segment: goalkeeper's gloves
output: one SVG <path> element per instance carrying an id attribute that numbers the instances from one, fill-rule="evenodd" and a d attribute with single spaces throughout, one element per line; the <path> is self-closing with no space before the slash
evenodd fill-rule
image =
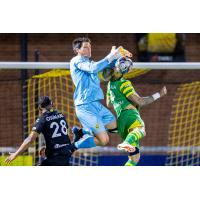
<path id="1" fill-rule="evenodd" d="M 121 45 L 120 48 L 119 46 L 116 50 L 115 47 L 113 47 L 110 53 L 110 55 L 109 53 L 107 57 L 106 57 L 109 63 L 112 63 L 113 60 L 116 60 L 122 57 L 128 56 L 126 57 L 132 57 L 132 55 L 129 51 L 125 50 Z"/>

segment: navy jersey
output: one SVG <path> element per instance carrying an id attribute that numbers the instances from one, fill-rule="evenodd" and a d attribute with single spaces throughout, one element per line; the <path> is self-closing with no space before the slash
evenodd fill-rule
<path id="1" fill-rule="evenodd" d="M 44 113 L 36 120 L 35 124 L 32 129 L 32 131 L 34 131 L 38 133 L 42 133 L 44 136 L 46 143 L 46 152 L 45 152 L 47 157 L 56 154 L 54 153 L 59 153 L 59 151 L 61 152 L 64 147 L 71 144 L 70 139 L 68 135 L 68 125 L 66 120 L 63 114 L 55 110 L 53 111 L 48 111 Z"/>

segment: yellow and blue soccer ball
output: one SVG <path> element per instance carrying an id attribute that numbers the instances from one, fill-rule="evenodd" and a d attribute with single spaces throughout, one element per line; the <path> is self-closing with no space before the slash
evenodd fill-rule
<path id="1" fill-rule="evenodd" d="M 116 61 L 115 66 L 122 74 L 124 74 L 128 73 L 130 69 L 133 65 L 133 62 L 130 58 L 126 57 L 122 57 L 120 58 Z"/>

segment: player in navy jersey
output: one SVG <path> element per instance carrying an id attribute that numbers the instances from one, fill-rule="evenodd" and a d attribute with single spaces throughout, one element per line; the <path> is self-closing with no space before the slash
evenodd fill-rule
<path id="1" fill-rule="evenodd" d="M 54 109 L 53 108 L 53 104 L 49 97 L 45 96 L 44 97 L 40 97 L 39 102 L 39 108 L 42 113 L 38 118 L 35 123 L 30 134 L 24 141 L 17 151 L 9 156 L 4 162 L 9 163 L 12 161 L 20 154 L 26 150 L 36 139 L 41 132 L 44 136 L 46 144 L 46 149 L 45 151 L 46 159 L 44 159 L 40 165 L 43 166 L 64 166 L 69 165 L 69 160 L 72 154 L 76 149 L 74 142 L 72 145 L 68 133 L 68 125 L 66 120 L 63 114 Z"/>

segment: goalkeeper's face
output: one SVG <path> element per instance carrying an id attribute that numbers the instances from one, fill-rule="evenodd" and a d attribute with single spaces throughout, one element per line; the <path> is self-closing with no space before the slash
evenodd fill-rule
<path id="1" fill-rule="evenodd" d="M 81 48 L 79 49 L 77 49 L 78 55 L 83 56 L 89 57 L 90 59 L 91 55 L 91 44 L 88 42 L 83 42 Z"/>

